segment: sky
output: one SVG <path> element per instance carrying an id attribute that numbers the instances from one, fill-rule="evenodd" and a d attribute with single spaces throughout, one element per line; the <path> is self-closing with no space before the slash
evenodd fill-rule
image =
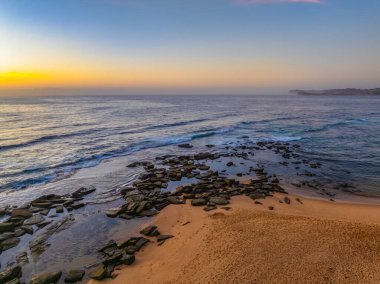
<path id="1" fill-rule="evenodd" d="M 292 89 L 321 89 L 351 87 L 364 88 L 380 87 L 380 0 L 53 0 L 0 0 L 0 90 L 10 90 L 45 89 L 116 90 L 128 93 L 221 93 L 225 94 L 282 93 Z"/>

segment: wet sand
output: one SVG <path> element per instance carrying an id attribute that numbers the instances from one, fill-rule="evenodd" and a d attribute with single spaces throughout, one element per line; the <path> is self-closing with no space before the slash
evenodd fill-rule
<path id="1" fill-rule="evenodd" d="M 206 212 L 201 208 L 188 205 L 171 205 L 164 209 L 153 222 L 163 234 L 171 234 L 175 236 L 159 246 L 155 243 L 151 243 L 136 255 L 136 262 L 132 265 L 115 271 L 118 275 L 115 279 L 102 281 L 102 283 L 315 283 L 379 283 L 380 276 L 380 206 L 368 204 L 352 204 L 311 199 L 300 197 L 303 205 L 295 200 L 296 195 L 288 195 L 291 199 L 290 205 L 278 201 L 287 195 L 277 194 L 272 198 L 261 200 L 262 205 L 254 204 L 254 201 L 244 196 L 232 197 L 229 211 L 222 209 Z M 274 206 L 274 210 L 269 210 L 267 206 Z M 98 283 L 92 279 L 89 283 Z"/>

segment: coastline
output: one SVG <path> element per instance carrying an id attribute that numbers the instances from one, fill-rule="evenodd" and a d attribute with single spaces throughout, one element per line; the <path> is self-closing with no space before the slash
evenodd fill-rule
<path id="1" fill-rule="evenodd" d="M 152 242 L 136 256 L 136 262 L 132 265 L 115 271 L 116 278 L 102 281 L 102 283 L 164 283 L 233 283 L 274 283 L 300 283 L 307 279 L 309 283 L 326 282 L 338 283 L 345 282 L 356 283 L 363 282 L 370 283 L 378 281 L 380 277 L 380 224 L 379 205 L 327 201 L 308 198 L 292 194 L 275 194 L 274 197 L 261 200 L 262 205 L 256 204 L 249 197 L 239 196 L 231 198 L 230 210 L 218 209 L 208 212 L 188 204 L 167 206 L 152 222 L 165 234 L 171 234 L 175 236 L 160 246 Z M 278 202 L 286 196 L 292 200 L 290 204 Z M 273 206 L 275 210 L 268 210 L 268 206 Z M 99 283 L 91 279 L 90 284 Z M 303 203 L 297 202 L 296 198 L 300 199 Z"/>

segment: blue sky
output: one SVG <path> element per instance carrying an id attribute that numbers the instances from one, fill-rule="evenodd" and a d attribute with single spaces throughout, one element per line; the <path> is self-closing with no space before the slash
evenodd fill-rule
<path id="1" fill-rule="evenodd" d="M 370 0 L 266 0 L 154 0 L 149 1 L 143 0 L 2 0 L 0 4 L 0 87 L 12 88 L 47 87 L 63 87 L 144 89 L 151 92 L 157 89 L 184 92 L 234 92 L 238 93 L 279 92 L 295 88 L 376 87 L 380 81 L 380 1 Z"/>

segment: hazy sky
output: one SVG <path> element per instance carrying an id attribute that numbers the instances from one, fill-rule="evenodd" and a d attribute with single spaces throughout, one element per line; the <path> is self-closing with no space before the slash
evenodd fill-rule
<path id="1" fill-rule="evenodd" d="M 132 92 L 227 93 L 257 93 L 280 92 L 294 88 L 371 87 L 380 86 L 380 0 L 143 0 L 0 0 L 0 88 L 109 88 L 126 89 Z"/>

